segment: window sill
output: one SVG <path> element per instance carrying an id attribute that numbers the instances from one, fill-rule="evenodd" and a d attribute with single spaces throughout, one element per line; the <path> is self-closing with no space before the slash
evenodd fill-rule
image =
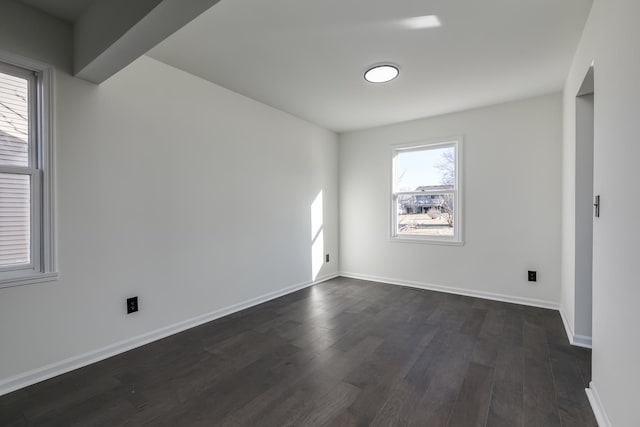
<path id="1" fill-rule="evenodd" d="M 457 246 L 464 246 L 464 242 L 462 241 L 439 239 L 418 238 L 404 237 L 394 236 L 390 238 L 391 242 L 398 243 L 413 243 L 434 245 Z"/>
<path id="2" fill-rule="evenodd" d="M 59 276 L 57 272 L 38 273 L 30 272 L 28 273 L 21 273 L 11 277 L 7 277 L 0 279 L 0 289 L 25 285 L 44 282 L 55 281 L 57 280 Z"/>

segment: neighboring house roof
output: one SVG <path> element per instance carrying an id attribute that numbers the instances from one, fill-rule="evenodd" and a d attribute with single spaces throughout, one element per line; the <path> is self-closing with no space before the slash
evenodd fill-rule
<path id="1" fill-rule="evenodd" d="M 432 191 L 447 190 L 451 190 L 453 189 L 453 185 L 449 184 L 444 184 L 446 185 L 440 185 L 424 186 L 420 186 L 415 189 L 415 191 Z"/>

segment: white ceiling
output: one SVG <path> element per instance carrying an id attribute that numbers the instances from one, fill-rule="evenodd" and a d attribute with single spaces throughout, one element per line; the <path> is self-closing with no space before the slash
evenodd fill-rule
<path id="1" fill-rule="evenodd" d="M 223 0 L 150 51 L 152 57 L 237 92 L 338 132 L 370 127 L 456 111 L 560 90 L 591 6 L 592 0 L 250 0 Z M 363 81 L 363 73 L 371 64 L 390 61 L 401 67 L 400 77 L 387 84 L 372 85 Z M 436 29 L 408 29 L 402 26 L 402 19 L 437 14 L 444 25 Z"/>
<path id="2" fill-rule="evenodd" d="M 94 0 L 18 0 L 23 3 L 27 4 L 66 21 L 73 22 L 77 20 L 88 7 L 92 4 Z"/>

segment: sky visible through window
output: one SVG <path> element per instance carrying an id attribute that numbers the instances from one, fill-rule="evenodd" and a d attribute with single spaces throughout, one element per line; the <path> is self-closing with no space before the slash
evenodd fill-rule
<path id="1" fill-rule="evenodd" d="M 421 186 L 442 185 L 443 172 L 437 166 L 444 163 L 443 154 L 448 151 L 453 151 L 454 147 L 445 147 L 447 148 L 427 149 L 428 150 L 400 152 L 397 158 L 397 169 L 398 191 L 415 191 L 417 187 Z"/>

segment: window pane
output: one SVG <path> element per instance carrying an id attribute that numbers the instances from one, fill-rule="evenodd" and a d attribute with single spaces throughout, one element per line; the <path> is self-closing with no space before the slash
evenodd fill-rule
<path id="1" fill-rule="evenodd" d="M 397 235 L 403 235 L 428 236 L 435 236 L 454 237 L 454 195 L 450 193 L 444 193 L 442 194 L 416 195 L 417 196 L 399 195 L 397 205 L 398 212 L 397 219 Z"/>
<path id="2" fill-rule="evenodd" d="M 10 75 L 4 73 L 0 73 L 0 165 L 28 166 L 28 141 L 29 129 L 28 80 L 23 78 Z"/>
<path id="3" fill-rule="evenodd" d="M 445 147 L 441 148 L 428 149 L 417 151 L 400 151 L 397 156 L 396 187 L 395 191 L 413 191 L 434 190 L 430 187 L 445 185 L 453 186 L 455 178 L 455 147 Z"/>
<path id="4" fill-rule="evenodd" d="M 0 267 L 5 267 L 30 263 L 30 229 L 31 215 L 30 210 L 31 200 L 31 184 L 29 175 L 0 173 Z"/>

